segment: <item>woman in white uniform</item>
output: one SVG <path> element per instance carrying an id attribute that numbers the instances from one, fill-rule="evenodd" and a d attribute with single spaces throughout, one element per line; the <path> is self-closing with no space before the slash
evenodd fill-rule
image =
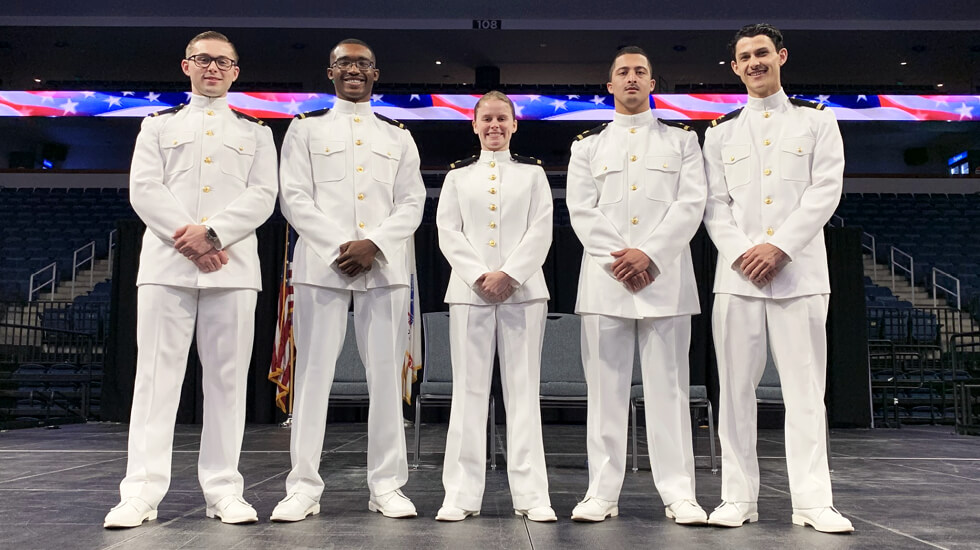
<path id="1" fill-rule="evenodd" d="M 472 125 L 482 147 L 480 155 L 452 164 L 443 186 L 437 212 L 439 244 L 452 269 L 445 301 L 449 304 L 453 392 L 443 476 L 446 497 L 435 519 L 442 521 L 459 521 L 479 514 L 485 486 L 486 426 L 494 355 L 499 348 L 504 403 L 507 416 L 507 453 L 508 475 L 515 513 L 534 521 L 557 521 L 550 502 L 541 428 L 539 399 L 540 359 L 549 295 L 541 267 L 552 243 L 552 194 L 539 160 L 510 153 L 510 138 L 517 128 L 513 103 L 502 92 L 490 91 L 476 103 Z"/>

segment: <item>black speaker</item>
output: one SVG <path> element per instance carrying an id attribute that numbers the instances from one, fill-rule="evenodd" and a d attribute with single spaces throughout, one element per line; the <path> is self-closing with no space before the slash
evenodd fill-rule
<path id="1" fill-rule="evenodd" d="M 499 67 L 493 66 L 480 66 L 475 69 L 475 90 L 484 92 L 499 88 L 500 84 L 500 71 Z"/>
<path id="2" fill-rule="evenodd" d="M 910 166 L 920 166 L 925 164 L 929 161 L 928 154 L 928 150 L 924 147 L 916 147 L 912 148 L 909 148 L 905 150 L 903 155 L 905 163 Z"/>

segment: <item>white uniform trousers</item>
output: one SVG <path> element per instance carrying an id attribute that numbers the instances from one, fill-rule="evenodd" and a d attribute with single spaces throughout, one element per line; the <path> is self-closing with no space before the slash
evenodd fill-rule
<path id="1" fill-rule="evenodd" d="M 730 502 L 757 502 L 760 483 L 757 450 L 757 406 L 755 390 L 761 379 L 767 360 L 767 340 L 779 375 L 785 410 L 785 445 L 789 483 L 794 508 L 812 508 L 832 506 L 832 495 L 827 456 L 824 395 L 826 378 L 826 323 L 829 295 L 816 295 L 785 299 L 756 298 L 725 294 L 715 294 L 712 323 L 718 365 L 720 389 L 718 430 L 722 449 L 722 500 Z"/>
<path id="2" fill-rule="evenodd" d="M 443 505 L 473 511 L 480 511 L 485 486 L 486 428 L 494 356 L 499 350 L 501 379 L 506 417 L 506 440 L 508 477 L 514 509 L 527 509 L 550 505 L 545 457 L 543 446 L 539 398 L 540 380 L 540 362 L 547 309 L 547 300 L 522 303 L 488 305 L 450 304 L 450 341 L 453 377 L 453 391 L 444 465 L 443 482 L 446 493 Z"/>
<path id="3" fill-rule="evenodd" d="M 638 336 L 644 394 L 644 407 L 652 473 L 655 485 L 665 505 L 684 499 L 695 500 L 695 477 L 689 397 L 689 377 L 690 315 L 635 319 L 593 314 L 582 314 L 582 354 L 588 390 L 587 445 L 590 483 L 586 496 L 617 502 L 625 475 L 629 402 L 635 344 Z"/>
<path id="4" fill-rule="evenodd" d="M 371 494 L 379 495 L 401 488 L 408 480 L 407 458 L 401 399 L 401 370 L 407 344 L 407 332 L 401 328 L 408 314 L 409 288 L 405 286 L 382 287 L 359 291 L 344 290 L 297 284 L 295 289 L 294 326 L 297 354 L 290 450 L 292 468 L 286 480 L 286 494 L 300 493 L 319 501 L 325 485 L 318 472 L 325 433 L 328 401 L 334 377 L 336 363 L 345 340 L 349 305 L 353 298 L 356 342 L 360 357 L 365 367 L 370 402 L 368 420 L 367 481 Z"/>
<path id="5" fill-rule="evenodd" d="M 137 336 L 137 367 L 129 432 L 127 473 L 120 485 L 121 498 L 139 497 L 155 509 L 169 489 L 175 421 L 196 319 L 197 347 L 202 366 L 203 404 L 203 419 L 198 466 L 198 477 L 208 506 L 229 495 L 242 496 L 244 485 L 238 466 L 244 430 L 247 379 L 254 334 L 254 314 L 257 292 L 250 289 L 196 289 L 148 284 L 138 287 Z"/>

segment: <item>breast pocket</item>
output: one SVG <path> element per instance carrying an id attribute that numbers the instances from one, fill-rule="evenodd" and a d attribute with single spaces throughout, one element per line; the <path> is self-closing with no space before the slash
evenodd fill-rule
<path id="1" fill-rule="evenodd" d="M 646 185 L 646 198 L 664 202 L 673 202 L 676 198 L 681 160 L 680 156 L 647 155 L 645 159 L 648 181 Z"/>
<path id="2" fill-rule="evenodd" d="M 400 149 L 396 144 L 386 143 L 372 144 L 371 172 L 374 179 L 380 182 L 390 185 L 394 184 L 400 158 Z"/>
<path id="3" fill-rule="evenodd" d="M 344 153 L 346 146 L 345 141 L 311 140 L 310 145 L 310 157 L 313 181 L 317 183 L 321 182 L 338 181 L 346 177 L 346 157 Z"/>
<path id="4" fill-rule="evenodd" d="M 219 161 L 222 172 L 243 182 L 247 181 L 248 176 L 255 155 L 256 143 L 254 137 L 245 135 L 239 136 L 229 135 L 223 141 L 222 156 Z"/>
<path id="5" fill-rule="evenodd" d="M 747 184 L 750 182 L 751 169 L 750 146 L 746 144 L 742 145 L 730 145 L 722 147 L 722 160 L 724 164 L 724 168 L 726 183 L 730 195 L 733 189 L 734 190 Z"/>
<path id="6" fill-rule="evenodd" d="M 622 181 L 623 169 L 623 159 L 594 159 L 591 165 L 592 176 L 596 183 L 599 190 L 598 204 L 610 204 L 617 203 L 623 200 L 624 190 L 623 191 L 624 182 Z"/>
<path id="7" fill-rule="evenodd" d="M 165 157 L 165 165 L 164 170 L 166 175 L 170 176 L 190 169 L 193 164 L 194 151 L 190 145 L 194 140 L 195 135 L 193 131 L 184 131 L 171 133 L 161 135 L 160 141 L 161 147 Z"/>
<path id="8" fill-rule="evenodd" d="M 813 151 L 815 146 L 815 140 L 811 137 L 793 137 L 783 139 L 780 144 L 780 160 L 783 178 L 796 181 L 810 181 L 810 175 Z"/>

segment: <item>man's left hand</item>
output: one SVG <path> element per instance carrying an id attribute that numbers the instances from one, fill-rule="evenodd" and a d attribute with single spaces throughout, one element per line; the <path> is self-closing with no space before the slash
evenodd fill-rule
<path id="1" fill-rule="evenodd" d="M 739 267 L 747 278 L 756 285 L 762 286 L 771 282 L 788 262 L 789 258 L 781 249 L 768 243 L 764 243 L 752 247 L 744 253 Z"/>
<path id="2" fill-rule="evenodd" d="M 375 257 L 379 249 L 370 239 L 363 239 L 362 240 L 350 241 L 341 245 L 340 249 L 341 253 L 337 258 L 336 262 L 343 273 L 348 276 L 353 277 L 370 270 Z"/>
<path id="3" fill-rule="evenodd" d="M 610 253 L 613 257 L 617 258 L 612 265 L 612 272 L 618 281 L 624 282 L 639 273 L 647 270 L 651 263 L 650 259 L 645 253 L 638 249 L 632 248 L 627 248 Z"/>
<path id="4" fill-rule="evenodd" d="M 213 247 L 212 243 L 206 239 L 206 234 L 207 230 L 206 226 L 189 224 L 178 229 L 172 237 L 175 241 L 174 248 L 183 255 L 191 260 L 195 260 L 202 255 L 210 251 Z"/>

